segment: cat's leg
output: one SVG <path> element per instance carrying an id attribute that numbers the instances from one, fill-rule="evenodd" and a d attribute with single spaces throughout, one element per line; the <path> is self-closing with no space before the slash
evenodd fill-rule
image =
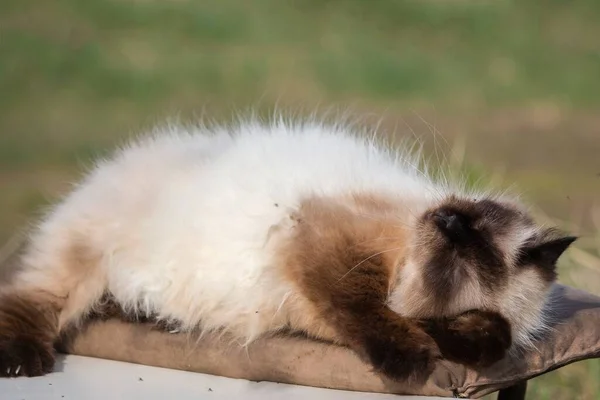
<path id="1" fill-rule="evenodd" d="M 83 242 L 41 240 L 41 245 L 35 244 L 28 249 L 23 256 L 20 267 L 11 280 L 0 292 L 0 376 L 38 376 L 51 372 L 54 365 L 54 343 L 62 329 L 74 323 L 89 311 L 93 305 L 101 296 L 106 286 L 104 277 L 99 267 L 99 258 Z"/>
<path id="2" fill-rule="evenodd" d="M 452 318 L 433 319 L 420 321 L 420 325 L 432 336 L 438 345 L 444 358 L 459 363 L 474 367 L 487 367 L 502 359 L 511 347 L 511 327 L 508 321 L 497 312 L 480 310 L 471 310 Z"/>
<path id="3" fill-rule="evenodd" d="M 335 330 L 334 341 L 346 344 L 369 361 L 377 371 L 392 379 L 409 381 L 417 384 L 424 382 L 434 369 L 436 360 L 441 357 L 436 343 L 416 322 L 401 316 L 390 309 L 386 303 L 390 279 L 389 272 L 378 255 L 370 257 L 348 253 L 338 254 L 326 260 L 317 258 L 314 265 L 306 264 L 300 269 L 296 270 L 301 292 L 311 302 L 316 318 Z M 299 328 L 306 330 L 306 326 Z"/>

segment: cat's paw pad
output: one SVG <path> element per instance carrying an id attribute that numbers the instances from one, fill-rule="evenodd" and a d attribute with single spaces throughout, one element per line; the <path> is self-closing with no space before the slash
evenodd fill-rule
<path id="1" fill-rule="evenodd" d="M 7 340 L 0 340 L 0 377 L 35 376 L 40 376 L 52 372 L 55 361 L 53 350 L 44 344 L 31 338 L 16 338 Z"/>
<path id="2" fill-rule="evenodd" d="M 435 343 L 429 338 L 425 336 L 416 340 L 404 340 L 399 343 L 392 340 L 388 340 L 372 339 L 367 347 L 369 356 L 372 364 L 377 371 L 394 380 L 407 382 L 411 384 L 421 384 L 425 382 L 434 370 L 436 361 L 439 357 Z"/>

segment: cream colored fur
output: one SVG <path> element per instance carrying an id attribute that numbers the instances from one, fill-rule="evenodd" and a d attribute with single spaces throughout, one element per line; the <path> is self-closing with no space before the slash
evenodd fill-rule
<path id="1" fill-rule="evenodd" d="M 31 246 L 24 258 L 24 270 L 17 276 L 16 287 L 22 290 L 43 290 L 65 300 L 60 319 L 61 326 L 76 322 L 96 305 L 105 291 L 110 291 L 126 310 L 143 315 L 158 314 L 161 319 L 181 321 L 185 330 L 199 326 L 206 331 L 225 328 L 245 344 L 267 331 L 280 329 L 292 320 L 302 318 L 302 297 L 281 275 L 275 262 L 279 241 L 294 227 L 291 218 L 302 200 L 311 196 L 345 196 L 353 192 L 369 193 L 402 200 L 407 207 L 396 215 L 397 223 L 410 227 L 419 213 L 457 190 L 446 183 L 435 183 L 417 165 L 419 161 L 406 151 L 397 154 L 344 128 L 311 123 L 291 125 L 283 123 L 261 124 L 250 121 L 237 126 L 210 129 L 175 126 L 164 127 L 118 151 L 112 158 L 99 162 L 66 199 L 53 209 L 32 233 Z M 526 300 L 532 302 L 527 314 L 511 315 L 513 309 L 521 310 L 531 279 L 523 276 L 514 292 L 506 294 L 499 307 L 517 320 L 519 342 L 526 342 L 527 333 L 539 323 L 540 293 Z M 418 270 L 409 264 L 399 276 L 407 283 L 393 292 L 390 302 L 398 311 L 408 315 L 418 314 Z M 448 308 L 459 313 L 468 307 L 488 305 L 474 282 L 472 289 Z M 509 243 L 512 248 L 527 238 L 527 234 Z"/>

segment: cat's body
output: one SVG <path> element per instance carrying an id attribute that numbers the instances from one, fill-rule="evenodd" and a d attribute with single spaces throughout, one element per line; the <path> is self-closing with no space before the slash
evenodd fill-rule
<path id="1" fill-rule="evenodd" d="M 318 125 L 247 124 L 231 130 L 185 132 L 183 128 L 167 129 L 122 150 L 112 158 L 99 164 L 62 204 L 58 205 L 32 234 L 22 265 L 0 307 L 0 367 L 9 366 L 6 375 L 36 375 L 48 369 L 43 355 L 33 368 L 22 355 L 32 351 L 43 354 L 62 329 L 76 324 L 101 305 L 107 294 L 129 314 L 155 317 L 186 330 L 225 330 L 240 343 L 248 343 L 260 335 L 288 328 L 347 345 L 369 358 L 375 367 L 393 378 L 422 378 L 446 347 L 430 328 L 403 317 L 432 320 L 466 313 L 461 320 L 448 320 L 440 330 L 457 328 L 466 337 L 485 328 L 499 333 L 500 357 L 513 339 L 520 346 L 543 324 L 542 308 L 554 273 L 554 254 L 548 258 L 537 246 L 548 242 L 558 257 L 572 240 L 556 237 L 536 226 L 517 206 L 484 196 L 462 193 L 425 176 L 407 153 L 396 155 L 368 140 Z M 484 239 L 471 240 L 467 228 L 489 230 Z M 500 313 L 505 318 L 484 314 L 468 314 L 473 308 Z M 475 354 L 475 364 L 487 355 Z M 32 336 L 34 344 L 19 341 Z"/>
<path id="2" fill-rule="evenodd" d="M 57 279 L 55 286 L 73 276 L 72 266 L 63 259 L 67 254 L 76 252 L 98 264 L 98 277 L 82 295 L 87 299 L 72 298 L 66 302 L 75 315 L 63 315 L 62 325 L 77 317 L 82 306 L 91 306 L 108 290 L 125 309 L 142 314 L 158 313 L 163 318 L 180 321 L 187 327 L 195 327 L 202 320 L 202 329 L 226 327 L 243 342 L 267 331 L 286 325 L 297 291 L 280 262 L 283 242 L 295 228 L 294 216 L 304 202 L 323 196 L 350 207 L 353 194 L 368 196 L 374 193 L 386 198 L 415 196 L 414 204 L 392 219 L 399 226 L 390 235 L 400 236 L 413 208 L 418 213 L 432 201 L 435 192 L 424 187 L 414 171 L 395 167 L 393 160 L 380 157 L 375 147 L 365 152 L 362 143 L 341 135 L 329 136 L 317 130 L 291 134 L 283 127 L 272 136 L 256 127 L 234 138 L 226 133 L 213 136 L 173 133 L 147 140 L 124 151 L 112 161 L 96 170 L 68 199 L 52 212 L 41 228 L 26 259 L 26 263 L 47 270 L 51 277 L 33 270 L 19 279 L 26 285 L 42 286 Z M 51 264 L 59 265 L 65 275 L 59 277 Z M 389 238 L 374 246 L 392 247 Z M 370 218 L 377 218 L 378 211 L 366 210 L 362 214 L 374 214 Z"/>

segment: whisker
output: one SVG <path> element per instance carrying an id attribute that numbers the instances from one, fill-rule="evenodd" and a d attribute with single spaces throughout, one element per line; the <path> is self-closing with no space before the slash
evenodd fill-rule
<path id="1" fill-rule="evenodd" d="M 393 251 L 399 250 L 405 247 L 403 246 L 402 246 L 394 248 L 378 252 L 364 259 L 358 263 L 353 267 L 346 273 L 335 282 L 338 283 L 354 270 L 364 263 L 373 258 L 379 255 Z"/>

